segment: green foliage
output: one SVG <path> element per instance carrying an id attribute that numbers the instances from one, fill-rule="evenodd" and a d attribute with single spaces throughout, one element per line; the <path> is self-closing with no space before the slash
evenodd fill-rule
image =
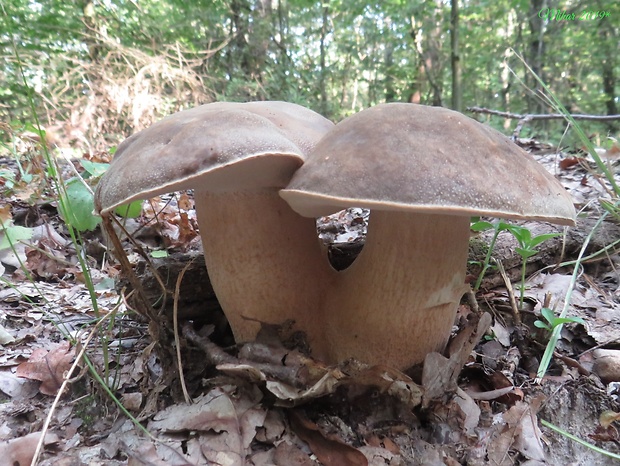
<path id="1" fill-rule="evenodd" d="M 129 204 L 120 206 L 115 209 L 115 213 L 120 216 L 124 218 L 135 218 L 139 217 L 142 211 L 142 201 L 135 201 Z"/>
<path id="2" fill-rule="evenodd" d="M 520 246 L 516 251 L 524 260 L 535 255 L 537 251 L 535 247 L 545 241 L 559 235 L 559 233 L 542 234 L 534 237 L 533 238 L 530 231 L 528 228 L 516 225 L 508 225 L 506 229 L 516 238 Z"/>
<path id="3" fill-rule="evenodd" d="M 64 221 L 80 232 L 95 230 L 101 219 L 93 214 L 94 208 L 94 202 L 92 190 L 85 183 L 82 179 L 77 177 L 69 180 L 65 183 L 66 189 L 66 194 L 64 198 L 64 202 L 58 202 L 59 212 Z"/>
<path id="4" fill-rule="evenodd" d="M 16 181 L 15 173 L 11 170 L 7 169 L 0 169 L 0 178 L 2 181 L 3 186 L 4 184 L 5 191 L 10 191 L 14 188 Z"/>
<path id="5" fill-rule="evenodd" d="M 80 160 L 81 167 L 82 166 L 90 177 L 96 178 L 100 178 L 109 168 L 109 164 L 105 163 L 100 163 L 94 162 L 87 160 Z"/>
<path id="6" fill-rule="evenodd" d="M 419 98 L 420 103 L 448 103 L 450 90 L 449 2 L 393 0 L 382 2 L 291 0 L 277 2 L 184 0 L 145 1 L 77 2 L 7 0 L 2 3 L 0 46 L 0 121 L 27 120 L 29 97 L 47 124 L 60 125 L 73 138 L 75 126 L 99 149 L 118 142 L 119 133 L 129 134 L 165 114 L 212 99 L 229 100 L 274 99 L 303 104 L 337 120 L 366 107 L 388 100 L 406 101 Z M 616 51 L 620 32 L 612 20 L 620 15 L 620 5 L 613 2 L 604 5 L 611 17 L 595 21 L 549 22 L 539 31 L 542 21 L 526 0 L 516 2 L 479 0 L 461 3 L 461 56 L 464 106 L 474 105 L 523 113 L 539 109 L 541 101 L 520 89 L 519 80 L 533 89 L 538 88 L 513 51 L 522 52 L 573 111 L 601 114 L 617 111 L 614 88 L 620 68 Z M 546 122 L 526 127 L 532 131 L 561 129 L 562 122 Z M 25 81 L 20 78 L 12 49 L 14 42 L 21 56 Z M 535 44 L 543 40 L 543 57 L 534 56 Z M 492 119 L 488 121 L 498 127 L 505 121 Z M 600 125 L 586 128 L 604 133 Z M 39 94 L 45 89 L 47 103 Z M 82 145 L 83 138 L 70 141 Z"/>
<path id="7" fill-rule="evenodd" d="M 101 222 L 101 218 L 93 213 L 95 209 L 93 189 L 101 176 L 105 173 L 110 164 L 102 163 L 97 163 L 86 160 L 81 160 L 80 163 L 85 170 L 85 176 L 81 177 L 73 177 L 63 184 L 65 188 L 60 194 L 61 199 L 58 204 L 59 212 L 64 221 L 69 224 L 79 232 L 90 231 L 94 230 Z M 115 211 L 118 215 L 127 218 L 134 218 L 140 215 L 142 207 L 142 201 L 134 201 L 132 203 L 118 207 Z"/>
<path id="8" fill-rule="evenodd" d="M 494 235 L 492 239 L 486 256 L 483 262 L 481 271 L 473 288 L 475 292 L 479 289 L 482 279 L 490 267 L 491 255 L 495 245 L 498 236 L 501 231 L 509 231 L 516 239 L 520 246 L 514 249 L 522 259 L 522 264 L 520 290 L 520 298 L 519 305 L 522 310 L 523 306 L 525 287 L 525 276 L 527 261 L 528 258 L 534 256 L 537 252 L 536 246 L 549 239 L 559 236 L 559 233 L 552 233 L 533 236 L 528 228 L 521 226 L 500 221 L 493 222 L 483 221 L 474 221 L 470 227 L 471 230 L 478 232 L 494 229 Z"/>
<path id="9" fill-rule="evenodd" d="M 508 225 L 507 229 L 515 238 L 519 244 L 519 247 L 514 250 L 522 257 L 521 281 L 520 290 L 519 308 L 523 309 L 524 296 L 525 292 L 525 277 L 527 261 L 528 258 L 534 256 L 537 252 L 536 246 L 547 240 L 560 235 L 557 233 L 542 234 L 532 237 L 531 232 L 525 227 L 514 225 Z"/>
<path id="10" fill-rule="evenodd" d="M 31 238 L 33 234 L 32 229 L 15 225 L 7 225 L 3 223 L 0 229 L 0 233 L 4 233 L 0 237 L 0 250 L 12 248 L 16 243 L 22 240 L 26 240 Z"/>
<path id="11" fill-rule="evenodd" d="M 473 232 L 482 232 L 490 229 L 494 229 L 494 234 L 487 250 L 484 261 L 481 266 L 481 270 L 477 279 L 473 287 L 473 292 L 477 291 L 480 287 L 482 280 L 489 269 L 492 267 L 491 262 L 491 258 L 498 236 L 500 232 L 509 228 L 510 224 L 502 221 L 497 221 L 493 223 L 486 221 L 481 221 L 474 218 L 470 228 Z"/>
<path id="12" fill-rule="evenodd" d="M 4 132 L 6 135 L 6 142 L 0 140 L 0 148 L 4 150 L 7 154 L 10 154 L 13 159 L 18 170 L 17 174 L 12 170 L 2 168 L 0 171 L 0 179 L 3 180 L 6 191 L 11 191 L 15 188 L 17 184 L 27 185 L 34 181 L 34 176 L 24 167 L 30 162 L 29 158 L 32 158 L 31 154 L 26 154 L 24 158 L 18 154 L 17 146 L 20 141 L 15 134 L 29 132 L 32 134 L 41 134 L 45 138 L 45 131 L 29 123 L 23 123 L 14 121 L 6 127 Z M 0 154 L 4 152 L 0 149 Z"/>
<path id="13" fill-rule="evenodd" d="M 567 317 L 563 318 L 555 316 L 555 312 L 549 308 L 541 308 L 541 315 L 544 320 L 537 320 L 533 323 L 536 327 L 547 330 L 548 332 L 552 332 L 557 326 L 562 325 L 566 323 L 574 323 L 585 324 L 585 321 L 579 317 Z"/>

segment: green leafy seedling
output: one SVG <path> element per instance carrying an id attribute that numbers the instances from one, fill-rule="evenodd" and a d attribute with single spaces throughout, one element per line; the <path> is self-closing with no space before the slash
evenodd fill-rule
<path id="1" fill-rule="evenodd" d="M 492 266 L 490 263 L 492 253 L 494 249 L 499 233 L 503 230 L 507 230 L 510 226 L 510 224 L 500 221 L 492 223 L 487 221 L 481 221 L 479 220 L 472 223 L 470 227 L 471 231 L 479 232 L 494 229 L 494 234 L 486 254 L 484 261 L 483 260 L 481 271 L 473 288 L 474 292 L 478 290 L 481 284 L 483 278 L 486 273 Z"/>
<path id="2" fill-rule="evenodd" d="M 566 317 L 564 318 L 555 316 L 555 312 L 551 309 L 546 307 L 541 309 L 541 315 L 545 320 L 535 320 L 534 325 L 538 328 L 544 329 L 551 333 L 555 328 L 559 325 L 567 323 L 574 323 L 585 324 L 585 322 L 582 318 L 578 317 Z"/>
<path id="3" fill-rule="evenodd" d="M 559 236 L 559 233 L 551 233 L 543 234 L 532 237 L 530 230 L 525 227 L 517 225 L 508 225 L 507 229 L 515 238 L 519 244 L 519 247 L 514 250 L 522 257 L 522 262 L 519 308 L 522 310 L 523 306 L 525 290 L 525 278 L 527 259 L 538 253 L 536 246 L 549 239 Z"/>

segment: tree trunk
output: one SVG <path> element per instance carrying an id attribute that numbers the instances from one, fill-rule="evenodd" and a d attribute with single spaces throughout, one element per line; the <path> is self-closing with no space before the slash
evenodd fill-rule
<path id="1" fill-rule="evenodd" d="M 606 110 L 608 115 L 614 115 L 618 113 L 618 108 L 616 104 L 617 95 L 615 91 L 616 83 L 615 70 L 616 58 L 617 52 L 613 51 L 617 40 L 615 32 L 610 26 L 608 22 L 600 22 L 600 28 L 599 35 L 602 40 L 602 48 L 604 51 L 604 57 L 601 61 L 601 72 L 603 83 L 603 90 L 605 97 Z M 610 121 L 609 126 L 612 131 L 616 130 L 617 125 Z"/>
<path id="2" fill-rule="evenodd" d="M 452 78 L 452 109 L 460 112 L 462 108 L 461 70 L 459 46 L 459 0 L 451 0 L 451 56 Z"/>
<path id="3" fill-rule="evenodd" d="M 441 20 L 443 13 L 441 1 L 436 1 L 433 11 L 430 18 L 425 18 L 418 22 L 415 17 L 411 16 L 411 30 L 410 34 L 414 42 L 416 51 L 422 65 L 420 76 L 418 81 L 420 88 L 424 88 L 423 84 L 424 78 L 430 87 L 427 98 L 433 106 L 442 106 L 442 79 L 441 44 L 442 42 L 441 37 L 442 31 L 441 24 Z M 422 89 L 417 90 L 423 95 Z"/>
<path id="4" fill-rule="evenodd" d="M 91 0 L 87 0 L 81 5 L 83 14 L 82 18 L 84 25 L 84 32 L 85 32 L 83 41 L 87 46 L 90 59 L 92 63 L 98 62 L 99 56 L 101 49 L 101 45 L 93 32 L 97 30 L 96 17 L 96 13 L 93 2 Z"/>
<path id="5" fill-rule="evenodd" d="M 323 4 L 322 13 L 321 33 L 320 38 L 320 72 L 319 81 L 320 103 L 319 113 L 324 115 L 328 114 L 328 105 L 327 88 L 326 90 L 327 82 L 326 47 L 325 41 L 329 32 L 329 0 L 325 0 Z"/>
<path id="6" fill-rule="evenodd" d="M 385 102 L 392 102 L 396 100 L 396 94 L 394 86 L 394 79 L 393 75 L 394 61 L 393 57 L 394 49 L 394 42 L 391 40 L 386 40 L 384 44 L 385 49 L 384 56 L 384 82 Z M 388 28 L 391 26 L 391 19 L 386 16 L 385 22 Z"/>
<path id="7" fill-rule="evenodd" d="M 247 19 L 242 12 L 249 9 L 245 0 L 232 0 L 230 5 L 231 17 L 229 33 L 233 38 L 231 42 L 231 47 L 228 48 L 227 61 L 228 74 L 231 78 L 236 77 L 240 74 L 237 70 L 242 70 L 241 75 L 247 69 L 246 56 L 245 52 L 247 47 L 246 37 L 247 29 Z"/>
<path id="8" fill-rule="evenodd" d="M 539 12 L 547 6 L 547 0 L 531 0 L 529 14 L 530 37 L 529 46 L 529 51 L 527 59 L 527 63 L 535 74 L 545 82 L 545 77 L 542 72 L 542 66 L 544 59 L 545 47 L 544 49 L 545 19 L 539 16 Z M 529 93 L 525 93 L 528 101 L 528 113 L 538 114 L 543 112 L 543 106 L 540 100 Z M 534 77 L 527 73 L 525 81 L 530 89 L 537 90 L 542 90 Z"/>
<path id="9" fill-rule="evenodd" d="M 254 6 L 252 13 L 252 20 L 250 24 L 248 46 L 246 56 L 248 77 L 262 83 L 262 76 L 267 60 L 270 42 L 272 37 L 272 4 L 271 0 L 256 0 Z"/>

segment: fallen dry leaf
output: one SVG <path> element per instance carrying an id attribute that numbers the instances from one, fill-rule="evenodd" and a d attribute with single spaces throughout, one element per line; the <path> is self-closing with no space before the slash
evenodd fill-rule
<path id="1" fill-rule="evenodd" d="M 460 409 L 463 421 L 463 430 L 467 435 L 476 436 L 475 429 L 478 425 L 480 419 L 481 411 L 479 407 L 469 395 L 461 389 L 457 387 L 457 391 L 453 400 Z"/>
<path id="2" fill-rule="evenodd" d="M 434 351 L 426 356 L 423 369 L 422 384 L 424 391 L 423 406 L 427 406 L 431 401 L 442 397 L 448 392 L 456 391 L 458 376 L 474 348 L 491 324 L 492 319 L 489 313 L 484 313 L 479 318 L 473 317 L 451 341 L 446 352 L 450 355 L 449 359 Z"/>
<path id="3" fill-rule="evenodd" d="M 602 427 L 606 429 L 611 426 L 612 423 L 616 421 L 620 420 L 620 414 L 610 410 L 606 410 L 601 413 L 599 417 L 599 421 Z"/>
<path id="4" fill-rule="evenodd" d="M 273 460 L 277 466 L 315 466 L 318 464 L 296 446 L 283 441 L 276 447 Z"/>
<path id="5" fill-rule="evenodd" d="M 29 465 L 32 461 L 36 448 L 41 436 L 41 432 L 35 432 L 19 438 L 16 438 L 9 441 L 0 443 L 0 456 L 2 464 L 19 466 L 24 465 Z M 54 434 L 47 434 L 44 441 L 45 445 L 58 442 L 58 436 Z"/>
<path id="6" fill-rule="evenodd" d="M 508 455 L 508 451 L 512 449 L 519 451 L 523 456 L 530 460 L 539 461 L 545 461 L 545 455 L 541 438 L 542 434 L 538 426 L 538 422 L 536 412 L 541 400 L 533 400 L 529 403 L 519 401 L 506 412 L 501 415 L 502 419 L 506 424 L 499 435 L 491 442 L 488 448 L 488 452 L 489 460 L 494 464 L 502 465 L 505 464 L 512 464 Z"/>
<path id="7" fill-rule="evenodd" d="M 193 404 L 174 405 L 156 414 L 148 429 L 160 431 L 164 434 L 173 434 L 183 432 L 194 432 L 193 436 L 182 448 L 187 460 L 199 464 L 206 459 L 208 464 L 225 464 L 231 466 L 244 466 L 244 460 L 251 452 L 251 444 L 255 437 L 258 429 L 266 421 L 266 410 L 257 407 L 262 397 L 257 387 L 250 387 L 246 390 L 241 390 L 236 387 L 226 386 L 216 388 L 195 400 Z M 158 449 L 159 455 L 163 459 L 164 450 Z"/>
<path id="8" fill-rule="evenodd" d="M 205 431 L 212 430 L 216 432 L 238 430 L 238 420 L 234 404 L 226 392 L 220 388 L 216 388 L 205 395 L 198 398 L 191 405 L 178 404 L 165 409 L 156 414 L 149 426 L 153 429 L 169 432 L 192 431 Z"/>
<path id="9" fill-rule="evenodd" d="M 180 455 L 176 454 L 173 449 L 169 449 L 170 456 L 164 459 L 160 458 L 158 452 L 153 444 L 145 442 L 134 451 L 129 450 L 128 457 L 129 455 L 127 466 L 188 466 L 189 464 L 187 460 Z"/>
<path id="10" fill-rule="evenodd" d="M 65 341 L 52 350 L 38 349 L 33 352 L 28 361 L 21 364 L 17 367 L 16 375 L 20 377 L 41 381 L 40 392 L 51 396 L 56 395 L 63 381 L 66 372 L 70 369 L 74 356 L 74 351 L 70 346 L 69 342 Z"/>
<path id="11" fill-rule="evenodd" d="M 289 418 L 294 432 L 303 440 L 307 443 L 312 451 L 325 466 L 368 466 L 368 461 L 363 453 L 356 449 L 331 436 L 329 438 L 320 431 L 317 425 L 308 420 L 299 411 L 293 410 L 289 410 Z"/>
<path id="12" fill-rule="evenodd" d="M 568 157 L 570 158 L 565 158 L 560 161 L 558 165 L 563 170 L 565 170 L 575 165 L 579 164 L 579 163 L 581 159 L 577 157 Z"/>

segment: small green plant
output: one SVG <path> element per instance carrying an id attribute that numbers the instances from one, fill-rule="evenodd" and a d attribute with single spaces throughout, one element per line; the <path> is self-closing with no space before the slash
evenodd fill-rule
<path id="1" fill-rule="evenodd" d="M 0 192 L 7 197 L 19 190 L 24 189 L 42 179 L 41 174 L 41 158 L 37 143 L 27 150 L 23 143 L 25 139 L 18 135 L 24 135 L 25 133 L 45 135 L 45 131 L 29 123 L 23 123 L 14 121 L 9 124 L 0 124 L 0 134 L 5 133 L 9 142 L 0 141 L 0 154 L 5 155 L 10 155 L 13 159 L 17 172 L 6 167 L 0 168 Z"/>
<path id="2" fill-rule="evenodd" d="M 478 290 L 485 275 L 488 270 L 493 267 L 490 263 L 492 254 L 500 231 L 505 230 L 510 224 L 500 221 L 493 223 L 486 221 L 481 221 L 476 219 L 471 225 L 470 228 L 472 231 L 479 232 L 485 231 L 490 229 L 494 229 L 494 234 L 489 246 L 484 260 L 481 265 L 481 270 L 475 283 L 473 289 L 474 292 Z"/>
<path id="3" fill-rule="evenodd" d="M 558 326 L 567 323 L 577 323 L 585 325 L 585 321 L 579 317 L 556 317 L 554 310 L 545 307 L 541 309 L 541 315 L 544 320 L 536 320 L 534 323 L 535 326 L 539 328 L 544 329 L 551 333 Z"/>
<path id="4" fill-rule="evenodd" d="M 527 262 L 527 258 L 534 256 L 538 251 L 534 248 L 547 240 L 559 236 L 559 233 L 551 233 L 543 234 L 532 237 L 530 230 L 525 227 L 516 225 L 508 225 L 507 229 L 515 238 L 519 244 L 519 247 L 515 249 L 522 259 L 522 263 L 520 289 L 519 309 L 522 310 L 523 306 L 525 290 L 525 277 Z"/>
<path id="5" fill-rule="evenodd" d="M 0 169 L 0 179 L 4 188 L 4 192 L 9 192 L 13 190 L 17 182 L 16 176 L 11 170 L 5 169 Z"/>
<path id="6" fill-rule="evenodd" d="M 76 176 L 68 180 L 64 183 L 65 191 L 60 193 L 61 201 L 58 205 L 60 214 L 64 221 L 80 232 L 94 230 L 100 222 L 101 218 L 93 214 L 94 208 L 94 196 L 93 189 L 101 176 L 107 171 L 109 164 L 103 163 L 97 163 L 86 160 L 81 160 L 80 163 L 85 170 L 83 175 Z M 141 201 L 136 201 L 130 204 L 118 207 L 115 212 L 124 218 L 133 218 L 140 215 L 142 205 Z"/>
<path id="7" fill-rule="evenodd" d="M 471 224 L 471 230 L 478 232 L 494 229 L 494 234 L 483 262 L 481 271 L 474 286 L 474 291 L 478 290 L 485 274 L 493 266 L 490 265 L 491 255 L 495 246 L 498 236 L 501 231 L 509 231 L 515 238 L 519 244 L 519 247 L 515 249 L 522 259 L 519 308 L 522 310 L 523 306 L 525 287 L 525 276 L 527 261 L 528 258 L 533 256 L 537 253 L 536 246 L 549 239 L 558 236 L 560 233 L 550 233 L 533 236 L 528 228 L 521 226 L 499 221 L 493 223 L 486 221 L 477 221 Z"/>

